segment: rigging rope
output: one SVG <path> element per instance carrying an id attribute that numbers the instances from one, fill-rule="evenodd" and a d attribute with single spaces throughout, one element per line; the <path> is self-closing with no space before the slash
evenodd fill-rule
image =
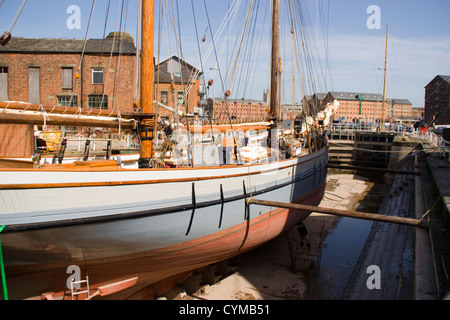
<path id="1" fill-rule="evenodd" d="M 197 41 L 197 46 L 199 55 L 200 63 L 200 69 L 197 69 L 201 72 L 201 76 L 203 77 L 204 84 L 205 83 L 205 79 L 203 61 L 201 53 L 200 44 L 196 19 L 193 0 L 191 0 L 191 4 L 193 16 L 195 30 Z M 211 132 L 212 141 L 214 145 L 216 145 L 213 128 L 212 119 L 212 110 L 209 110 L 208 115 Z M 206 33 L 208 29 L 206 29 L 204 37 L 206 36 Z"/>
<path id="2" fill-rule="evenodd" d="M 77 70 L 76 75 L 79 75 L 81 73 L 82 65 L 84 57 L 86 46 L 88 38 L 88 35 L 93 14 L 96 2 L 96 0 L 93 0 L 90 15 L 84 41 L 79 65 Z M 72 92 L 74 91 L 77 85 L 79 78 L 79 76 L 75 76 L 75 83 Z M 74 95 L 72 94 L 71 94 L 71 98 L 69 102 L 69 106 L 73 106 L 73 99 Z"/>
<path id="3" fill-rule="evenodd" d="M 113 88 L 113 97 L 115 97 L 117 88 L 117 78 L 119 77 L 120 73 L 120 68 L 122 52 L 122 48 L 124 40 L 124 37 L 121 37 L 120 39 L 118 51 L 118 56 L 116 60 L 115 67 L 114 79 Z M 125 0 L 122 4 L 120 23 L 119 28 L 119 32 L 125 32 L 126 28 L 126 21 L 128 9 L 128 0 Z M 112 110 L 113 112 L 116 107 L 115 103 L 116 99 L 113 99 L 113 103 Z M 126 4 L 125 9 L 124 11 L 124 4 Z M 111 48 L 112 52 L 115 48 Z M 122 23 L 123 25 L 123 30 L 122 27 Z M 125 10 L 125 15 L 124 13 Z"/>
<path id="4" fill-rule="evenodd" d="M 104 83 L 102 93 L 102 97 L 100 103 L 100 111 L 102 108 L 102 106 L 105 99 L 105 93 L 109 83 L 109 78 L 111 67 L 113 54 L 116 40 L 117 32 L 117 28 L 119 17 L 119 13 L 121 10 L 121 6 L 123 11 L 123 0 L 122 0 L 118 2 L 118 7 L 116 17 L 115 25 L 111 47 L 108 66 L 108 71 L 106 75 L 106 79 L 103 79 Z"/>
<path id="5" fill-rule="evenodd" d="M 239 150 L 237 147 L 237 142 L 235 138 L 235 135 L 231 119 L 228 109 L 228 93 L 229 92 L 225 93 L 225 89 L 221 71 L 219 65 L 218 57 L 214 43 L 214 39 L 212 33 L 210 20 L 206 3 L 206 0 L 203 0 L 204 4 L 208 25 L 210 31 L 210 35 L 212 40 L 215 57 L 218 68 L 219 76 L 221 82 L 222 88 L 225 98 L 225 112 L 228 117 L 230 124 L 230 125 L 234 147 L 235 156 L 238 163 L 241 163 L 241 159 Z"/>
<path id="6" fill-rule="evenodd" d="M 109 16 L 110 4 L 111 0 L 108 0 L 106 6 L 106 13 L 104 26 L 102 40 L 101 47 L 101 51 L 100 55 L 98 59 L 98 65 L 102 64 L 101 63 L 101 60 L 103 56 L 104 50 L 104 45 L 106 33 L 106 30 Z"/>
<path id="7" fill-rule="evenodd" d="M 20 8 L 13 20 L 9 28 L 9 33 L 11 33 L 15 26 L 18 20 L 18 19 L 22 13 L 28 1 L 29 0 L 24 0 L 22 3 Z M 3 6 L 3 1 L 2 4 Z"/>
<path id="8" fill-rule="evenodd" d="M 9 31 L 5 31 L 0 37 L 0 43 L 3 47 L 4 46 L 10 41 L 11 37 L 11 33 L 14 27 L 18 20 L 18 19 L 22 13 L 25 6 L 28 1 L 29 0 L 24 0 L 19 10 L 13 20 L 9 28 Z M 3 0 L 0 5 L 0 7 L 4 4 L 5 0 Z"/>

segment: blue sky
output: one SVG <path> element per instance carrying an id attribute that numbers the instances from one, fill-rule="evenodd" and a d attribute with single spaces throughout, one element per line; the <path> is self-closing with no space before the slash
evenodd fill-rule
<path id="1" fill-rule="evenodd" d="M 389 24 L 389 47 L 387 96 L 393 98 L 405 98 L 410 100 L 415 107 L 422 107 L 424 99 L 424 86 L 438 74 L 450 74 L 450 24 L 447 19 L 450 8 L 450 0 L 431 0 L 427 1 L 409 0 L 300 0 L 308 5 L 312 29 L 318 28 L 317 53 L 321 62 L 325 59 L 323 45 L 327 43 L 330 68 L 327 73 L 327 82 L 312 88 L 318 91 L 347 91 L 377 93 L 382 93 L 386 25 Z M 24 37 L 65 38 L 84 38 L 92 5 L 92 0 L 29 0 L 13 31 L 13 36 Z M 198 54 L 194 27 L 183 28 L 182 38 L 184 44 L 183 53 L 186 60 L 195 66 L 199 66 Z M 210 16 L 211 28 L 216 32 L 232 0 L 206 0 Z M 102 38 L 107 0 L 96 0 L 93 22 L 89 31 L 88 38 Z M 23 0 L 5 0 L 0 10 L 0 32 L 8 29 Z M 205 52 L 210 39 L 202 0 L 194 0 L 197 12 L 197 23 L 200 37 L 206 33 L 207 39 L 202 45 L 201 51 Z M 135 38 L 136 32 L 137 0 L 128 0 L 124 8 L 127 9 L 126 30 Z M 81 29 L 69 29 L 66 23 L 70 15 L 66 11 L 70 5 L 78 5 L 81 10 Z M 251 98 L 261 99 L 262 91 L 266 86 L 267 74 L 261 73 L 252 78 L 256 83 L 248 90 Z M 366 9 L 373 4 L 380 8 L 380 29 L 369 29 L 366 22 L 371 16 Z M 180 0 L 181 23 L 190 22 L 192 18 L 191 0 Z M 119 0 L 112 0 L 106 33 L 114 31 L 119 4 Z M 210 68 L 215 68 L 215 59 L 212 53 L 209 59 L 204 65 L 205 77 L 214 77 L 215 83 L 219 82 L 217 73 L 211 74 Z M 258 50 L 266 52 L 268 47 L 264 40 L 257 44 Z M 168 47 L 165 43 L 162 47 L 161 60 L 168 56 Z M 320 24 L 315 20 L 321 16 L 324 24 Z M 260 58 L 259 62 L 265 64 L 265 58 Z M 176 51 L 172 42 L 172 54 Z M 326 37 L 326 42 L 321 40 L 322 35 Z M 324 32 L 322 25 L 329 29 Z M 290 62 L 285 60 L 286 68 Z M 260 0 L 265 4 L 269 0 Z M 288 89 L 285 93 L 290 96 Z"/>

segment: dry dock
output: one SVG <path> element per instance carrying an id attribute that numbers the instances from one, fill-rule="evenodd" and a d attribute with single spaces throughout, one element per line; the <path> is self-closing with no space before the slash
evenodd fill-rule
<path id="1" fill-rule="evenodd" d="M 341 299 L 358 300 L 444 300 L 449 292 L 450 250 L 448 233 L 450 198 L 450 162 L 424 144 L 425 150 L 412 158 L 405 170 L 421 169 L 422 176 L 397 174 L 389 188 L 353 173 L 329 173 L 326 193 L 320 206 L 331 208 L 379 213 L 404 217 L 420 218 L 425 214 L 430 227 L 425 229 L 383 222 L 374 222 L 314 213 L 305 221 L 310 237 L 310 249 L 306 245 L 300 246 L 300 239 L 296 229 L 255 250 L 227 261 L 229 274 L 220 274 L 221 266 L 215 265 L 193 274 L 188 280 L 163 295 L 160 299 L 189 300 L 301 300 L 318 299 L 337 300 Z"/>

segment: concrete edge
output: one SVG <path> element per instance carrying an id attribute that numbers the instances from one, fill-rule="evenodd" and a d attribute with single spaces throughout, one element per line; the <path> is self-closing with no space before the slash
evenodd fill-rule
<path id="1" fill-rule="evenodd" d="M 434 263 L 432 246 L 430 237 L 430 233 L 428 229 L 416 228 L 415 231 L 415 247 L 414 270 L 414 291 L 413 295 L 415 300 L 437 300 L 437 287 L 436 283 Z M 423 187 L 421 179 L 421 176 L 415 176 L 415 215 L 417 219 L 420 219 L 425 211 L 426 211 L 424 201 Z M 415 160 L 415 166 L 418 167 L 417 158 Z"/>

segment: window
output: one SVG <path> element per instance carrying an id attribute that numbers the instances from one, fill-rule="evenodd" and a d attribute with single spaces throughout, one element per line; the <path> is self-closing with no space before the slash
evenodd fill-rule
<path id="1" fill-rule="evenodd" d="M 58 96 L 58 106 L 67 106 L 76 107 L 78 106 L 77 101 L 77 96 L 63 95 L 65 96 Z"/>
<path id="2" fill-rule="evenodd" d="M 72 89 L 73 87 L 73 80 L 72 82 L 73 76 L 73 72 L 72 68 L 62 68 L 62 89 Z"/>
<path id="3" fill-rule="evenodd" d="M 108 96 L 106 95 L 89 95 L 88 98 L 88 107 L 94 109 L 108 109 Z"/>
<path id="4" fill-rule="evenodd" d="M 40 68 L 38 67 L 30 67 L 29 70 L 29 102 L 31 103 L 40 104 Z"/>
<path id="5" fill-rule="evenodd" d="M 167 106 L 168 102 L 168 92 L 166 91 L 161 91 L 161 103 L 166 104 Z"/>
<path id="6" fill-rule="evenodd" d="M 92 71 L 92 84 L 103 84 L 103 68 L 93 68 Z"/>
<path id="7" fill-rule="evenodd" d="M 184 105 L 184 95 L 183 91 L 178 91 L 178 100 L 177 104 L 180 105 Z"/>
<path id="8" fill-rule="evenodd" d="M 8 67 L 0 67 L 0 101 L 4 101 L 8 100 Z"/>

